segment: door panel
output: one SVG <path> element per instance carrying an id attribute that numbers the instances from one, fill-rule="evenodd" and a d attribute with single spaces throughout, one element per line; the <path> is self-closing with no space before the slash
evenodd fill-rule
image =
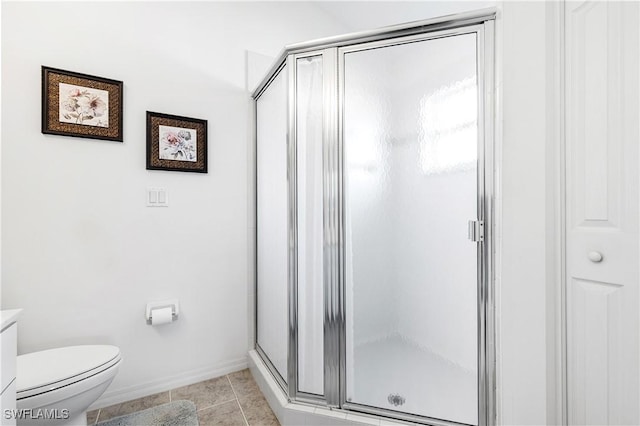
<path id="1" fill-rule="evenodd" d="M 323 231 L 322 136 L 323 114 L 323 60 L 321 55 L 296 59 L 296 112 L 297 210 L 297 289 L 298 391 L 320 395 L 324 395 L 324 350 Z"/>
<path id="2" fill-rule="evenodd" d="M 639 85 L 639 47 L 638 28 L 640 17 L 638 4 L 630 2 L 566 2 L 566 19 L 567 197 L 567 328 L 568 410 L 570 424 L 640 424 L 639 357 L 640 330 L 638 204 Z"/>
<path id="3" fill-rule="evenodd" d="M 287 381 L 288 321 L 287 311 L 288 295 L 288 223 L 287 130 L 287 71 L 284 67 L 257 100 L 256 108 L 257 124 L 257 144 L 256 148 L 257 174 L 257 329 L 257 343 L 273 364 L 283 381 Z"/>
<path id="4" fill-rule="evenodd" d="M 344 52 L 343 111 L 345 242 L 346 355 L 346 402 L 470 424 L 478 424 L 478 281 L 477 244 L 468 240 L 468 220 L 478 218 L 478 127 L 477 36 L 473 33 Z"/>

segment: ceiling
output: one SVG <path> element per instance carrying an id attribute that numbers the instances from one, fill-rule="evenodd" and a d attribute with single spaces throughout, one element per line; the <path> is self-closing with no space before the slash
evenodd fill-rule
<path id="1" fill-rule="evenodd" d="M 343 25 L 348 32 L 360 31 L 425 19 L 495 6 L 496 1 L 479 1 L 324 1 L 314 2 L 316 7 Z"/>

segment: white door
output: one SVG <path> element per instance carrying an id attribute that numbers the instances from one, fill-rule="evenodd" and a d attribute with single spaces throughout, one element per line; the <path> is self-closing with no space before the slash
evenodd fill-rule
<path id="1" fill-rule="evenodd" d="M 566 291 L 567 314 L 568 424 L 640 425 L 640 314 L 639 281 L 639 166 L 640 124 L 639 97 L 640 8 L 637 2 L 567 2 L 565 12 L 566 58 L 566 134 L 567 140 L 566 163 L 567 202 L 566 247 L 567 270 Z"/>

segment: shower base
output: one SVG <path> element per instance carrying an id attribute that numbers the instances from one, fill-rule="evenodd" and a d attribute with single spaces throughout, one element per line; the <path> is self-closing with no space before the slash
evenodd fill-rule
<path id="1" fill-rule="evenodd" d="M 477 424 L 477 374 L 432 352 L 413 344 L 399 335 L 394 335 L 387 338 L 356 346 L 354 353 L 353 368 L 346 368 L 355 372 L 348 382 L 353 384 L 347 388 L 347 398 L 349 402 L 384 408 L 401 412 L 422 415 L 469 424 Z M 402 405 L 393 405 L 403 400 Z"/>
<path id="2" fill-rule="evenodd" d="M 317 425 L 328 426 L 361 426 L 365 425 L 386 426 L 405 426 L 412 423 L 391 421 L 391 419 L 358 414 L 338 409 L 330 410 L 325 407 L 321 407 L 289 401 L 282 390 L 271 375 L 260 356 L 255 350 L 250 350 L 249 355 L 249 367 L 252 374 L 275 415 L 283 426 Z"/>
<path id="3" fill-rule="evenodd" d="M 289 402 L 286 396 L 269 371 L 258 353 L 253 349 L 249 354 L 249 367 L 252 374 L 274 413 L 282 425 L 287 426 L 313 425 L 334 426 L 352 425 L 403 426 L 414 423 L 398 421 L 384 417 L 362 414 L 339 409 L 333 409 L 295 402 Z M 434 392 L 439 384 L 441 392 L 455 393 L 458 397 L 458 401 L 462 401 L 465 396 L 451 385 L 447 386 L 438 381 L 441 377 L 436 375 L 432 380 L 433 386 L 426 386 L 418 391 Z M 388 407 L 387 394 L 383 393 L 389 388 L 388 382 L 384 387 L 385 391 L 378 391 L 372 388 L 372 395 L 383 400 L 386 405 L 379 405 L 383 407 Z M 429 370 L 429 374 L 433 374 L 436 369 L 441 368 L 447 369 L 446 362 L 434 362 L 430 364 L 434 370 Z M 366 355 L 366 350 L 377 351 L 386 349 L 374 347 L 376 345 L 365 345 L 359 353 Z M 418 356 L 423 362 L 429 358 L 422 352 L 414 353 L 409 356 Z M 470 411 L 461 410 L 462 406 L 455 405 L 461 412 L 460 418 L 464 415 L 470 415 Z M 375 376 L 371 376 L 369 384 L 371 388 L 376 387 Z M 473 382 L 473 378 L 466 378 L 461 374 L 460 380 L 465 383 L 469 381 Z M 429 407 L 436 406 L 440 398 L 430 402 Z M 402 407 L 404 412 L 406 406 L 411 407 L 408 397 L 407 402 Z M 422 395 L 411 390 L 411 395 Z M 416 374 L 414 369 L 414 373 L 406 371 L 403 374 Z M 450 377 L 450 372 L 441 374 Z M 420 404 L 416 400 L 413 404 Z M 409 362 L 402 365 L 411 365 Z M 476 424 L 476 420 L 470 423 Z"/>

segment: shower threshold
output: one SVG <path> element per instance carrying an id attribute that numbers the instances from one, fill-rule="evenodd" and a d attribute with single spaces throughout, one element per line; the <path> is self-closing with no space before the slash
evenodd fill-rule
<path id="1" fill-rule="evenodd" d="M 275 415 L 283 426 L 317 425 L 336 426 L 351 426 L 364 425 L 387 426 L 403 426 L 415 424 L 410 422 L 396 421 L 391 419 L 355 413 L 339 409 L 330 409 L 297 402 L 289 402 L 284 393 L 271 374 L 256 350 L 250 350 L 249 355 L 249 368 L 255 380 Z"/>

